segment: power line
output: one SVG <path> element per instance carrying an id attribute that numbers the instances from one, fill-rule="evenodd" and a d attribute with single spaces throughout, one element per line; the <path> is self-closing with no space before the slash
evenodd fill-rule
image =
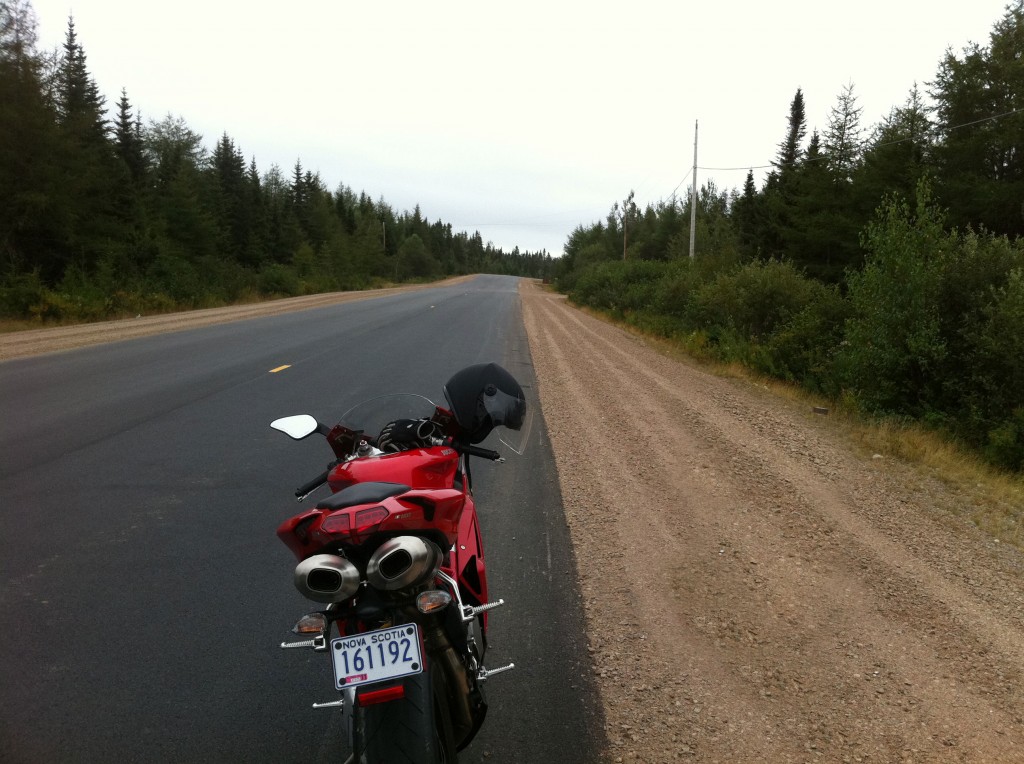
<path id="1" fill-rule="evenodd" d="M 871 148 L 879 148 L 902 143 L 932 136 L 941 132 L 950 132 L 1022 113 L 1024 113 L 1024 107 L 952 126 L 935 126 L 918 136 L 912 136 L 874 144 Z M 754 166 L 749 165 L 733 167 L 710 167 L 698 166 L 699 170 L 722 171 L 734 171 L 760 169 L 766 169 L 776 166 L 773 164 Z M 824 161 L 828 157 L 822 156 L 817 158 L 817 161 Z"/>
<path id="2" fill-rule="evenodd" d="M 872 148 L 879 148 L 933 136 L 941 132 L 950 132 L 961 129 L 1023 113 L 1024 107 L 952 126 L 934 126 L 919 135 L 873 144 Z M 536 227 L 551 227 L 563 225 L 555 222 L 545 223 L 536 222 L 544 218 L 578 215 L 591 210 L 557 212 L 523 218 L 509 222 L 477 223 L 466 227 L 479 228 L 530 225 Z M 762 169 L 769 169 L 777 166 L 773 163 L 760 165 L 746 165 L 730 167 L 717 167 L 695 166 L 699 170 L 723 172 Z M 679 188 L 689 179 L 694 170 L 692 166 L 673 190 L 665 198 L 674 197 Z M 826 161 L 828 157 L 824 155 L 816 157 L 816 161 Z M 649 173 L 641 186 L 649 181 L 651 177 Z"/>

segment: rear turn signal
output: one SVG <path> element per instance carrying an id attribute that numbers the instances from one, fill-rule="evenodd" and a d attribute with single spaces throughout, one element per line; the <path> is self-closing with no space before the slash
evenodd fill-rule
<path id="1" fill-rule="evenodd" d="M 442 609 L 448 606 L 452 600 L 451 596 L 448 592 L 441 590 L 428 590 L 419 594 L 416 599 L 416 604 L 419 611 L 424 614 L 428 614 Z"/>
<path id="2" fill-rule="evenodd" d="M 294 626 L 292 632 L 298 634 L 321 634 L 325 633 L 327 626 L 326 618 L 322 613 L 316 612 L 304 615 Z"/>

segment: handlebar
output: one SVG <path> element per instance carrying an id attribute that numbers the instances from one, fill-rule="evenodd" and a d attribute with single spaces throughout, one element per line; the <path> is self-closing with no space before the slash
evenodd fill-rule
<path id="1" fill-rule="evenodd" d="M 322 485 L 328 481 L 329 470 L 326 471 L 296 489 L 294 494 L 300 502 L 307 496 Z"/>

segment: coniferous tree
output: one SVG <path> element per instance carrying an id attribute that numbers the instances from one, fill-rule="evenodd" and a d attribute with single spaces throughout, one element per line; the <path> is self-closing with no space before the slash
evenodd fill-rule
<path id="1" fill-rule="evenodd" d="M 773 162 L 776 178 L 782 179 L 796 169 L 803 156 L 802 143 L 806 135 L 806 112 L 802 89 L 798 88 L 790 105 L 788 121 L 788 130 L 785 138 L 779 145 L 777 157 Z"/>
<path id="2" fill-rule="evenodd" d="M 60 123 L 71 139 L 86 145 L 106 145 L 107 123 L 105 117 L 104 99 L 99 93 L 97 85 L 88 72 L 84 48 L 79 44 L 73 18 L 69 18 L 66 36 L 56 75 L 56 102 Z"/>
<path id="3" fill-rule="evenodd" d="M 78 41 L 73 19 L 69 18 L 66 36 L 55 74 L 53 95 L 57 114 L 59 142 L 58 159 L 64 169 L 64 180 L 52 191 L 62 219 L 55 221 L 56 235 L 60 241 L 61 267 L 66 273 L 73 264 L 78 280 L 88 279 L 103 253 L 120 239 L 125 216 L 124 196 L 120 193 L 122 176 L 108 134 L 103 98 L 87 69 L 85 49 Z"/>
<path id="4" fill-rule="evenodd" d="M 805 267 L 808 274 L 827 282 L 839 283 L 848 267 L 859 265 L 862 258 L 858 235 L 869 219 L 853 207 L 853 180 L 861 165 L 863 140 L 860 119 L 862 111 L 853 92 L 853 84 L 843 88 L 830 112 L 829 122 L 818 152 L 817 139 L 813 151 L 809 148 L 806 161 L 799 174 L 800 199 L 796 216 L 798 235 L 793 259 Z"/>
<path id="5" fill-rule="evenodd" d="M 914 199 L 918 182 L 928 171 L 931 164 L 932 142 L 932 126 L 918 88 L 915 83 L 902 107 L 894 107 L 875 129 L 865 148 L 862 165 L 855 180 L 854 189 L 857 200 L 856 207 L 863 214 L 871 214 L 881 203 L 886 194 L 897 193 L 904 198 Z"/>
<path id="6" fill-rule="evenodd" d="M 52 282 L 58 278 L 64 265 L 60 238 L 54 234 L 54 217 L 64 214 L 53 203 L 53 192 L 59 185 L 62 170 L 58 155 L 59 141 L 55 126 L 55 116 L 45 95 L 43 60 L 37 51 L 36 18 L 30 4 L 24 0 L 0 1 L 0 137 L 0 224 L 0 276 L 36 272 L 43 280 Z"/>
<path id="7" fill-rule="evenodd" d="M 753 170 L 749 169 L 746 177 L 741 195 L 735 200 L 732 210 L 732 218 L 737 229 L 738 245 L 742 256 L 746 259 L 757 257 L 760 250 L 760 242 L 763 225 L 761 207 L 762 201 L 756 187 Z"/>
<path id="8" fill-rule="evenodd" d="M 133 183 L 137 184 L 141 182 L 144 176 L 146 168 L 146 161 L 144 156 L 140 122 L 133 112 L 126 91 L 122 88 L 121 97 L 118 104 L 118 114 L 114 127 L 115 152 L 127 169 Z"/>
<path id="9" fill-rule="evenodd" d="M 1024 84 L 1024 0 L 1015 0 L 992 30 L 988 48 L 973 44 L 966 48 L 962 59 L 949 50 L 941 63 L 931 94 L 936 102 L 937 126 L 941 133 L 935 149 L 938 171 L 940 200 L 950 209 L 950 222 L 960 227 L 981 225 L 990 230 L 1015 236 L 1024 235 L 1024 211 L 1020 201 L 1024 196 Z"/>
<path id="10" fill-rule="evenodd" d="M 220 234 L 219 239 L 221 252 L 237 260 L 241 260 L 246 249 L 251 224 L 246 185 L 246 169 L 243 155 L 225 132 L 218 141 L 210 158 L 210 166 L 214 183 L 215 210 Z"/>
<path id="11" fill-rule="evenodd" d="M 789 109 L 786 138 L 780 143 L 777 157 L 773 162 L 773 169 L 766 180 L 763 203 L 764 219 L 762 256 L 773 257 L 783 257 L 789 247 L 793 225 L 794 185 L 795 176 L 804 156 L 804 151 L 801 144 L 806 134 L 806 119 L 804 99 L 802 89 L 797 89 Z"/>
<path id="12" fill-rule="evenodd" d="M 825 161 L 836 187 L 848 186 L 860 164 L 863 140 L 860 120 L 863 110 L 858 104 L 851 83 L 844 87 L 831 111 L 822 146 Z"/>

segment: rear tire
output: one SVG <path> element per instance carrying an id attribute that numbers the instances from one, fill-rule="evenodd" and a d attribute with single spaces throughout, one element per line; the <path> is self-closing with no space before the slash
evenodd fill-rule
<path id="1" fill-rule="evenodd" d="M 447 699 L 447 685 L 443 671 L 439 665 L 431 661 L 427 671 L 405 679 L 405 697 L 399 700 L 354 709 L 353 724 L 353 761 L 359 764 L 456 764 L 457 757 Z"/>

